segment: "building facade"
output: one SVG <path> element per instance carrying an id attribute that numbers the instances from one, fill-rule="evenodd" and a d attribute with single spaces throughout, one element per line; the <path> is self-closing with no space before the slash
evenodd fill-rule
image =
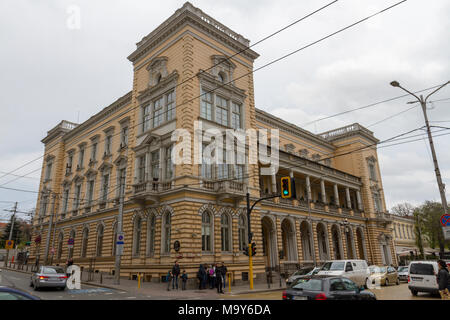
<path id="1" fill-rule="evenodd" d="M 253 260 L 255 279 L 266 281 L 266 272 L 321 262 L 328 259 L 360 258 L 375 264 L 397 264 L 392 233 L 392 218 L 386 209 L 376 147 L 378 141 L 371 132 L 357 123 L 317 135 L 255 108 L 252 64 L 259 54 L 248 48 L 249 41 L 187 2 L 157 28 L 137 43 L 137 48 L 128 58 L 133 65 L 134 77 L 131 91 L 81 124 L 63 121 L 50 131 L 43 140 L 45 150 L 37 209 L 33 227 L 34 240 L 31 259 L 51 257 L 53 263 L 63 264 L 71 256 L 79 266 L 86 267 L 94 263 L 97 270 L 110 272 L 114 270 L 115 243 L 120 196 L 124 196 L 123 225 L 125 241 L 121 264 L 121 275 L 130 277 L 140 272 L 150 281 L 159 281 L 177 259 L 192 279 L 201 263 L 225 262 L 235 281 L 246 281 L 248 276 L 248 257 L 242 253 L 247 242 L 246 192 L 250 194 L 251 201 L 280 192 L 280 177 L 288 175 L 295 179 L 296 199 L 275 198 L 259 202 L 252 212 L 250 225 L 258 251 Z M 261 170 L 266 164 L 247 160 L 240 164 L 176 164 L 170 156 L 175 152 L 173 134 L 178 128 L 194 137 L 214 128 L 222 134 L 225 129 L 279 130 L 279 170 L 271 175 L 262 175 Z M 182 153 L 194 163 L 199 147 L 189 145 Z M 72 248 L 67 245 L 69 237 L 75 240 Z M 178 252 L 173 248 L 176 240 L 180 245 Z"/>

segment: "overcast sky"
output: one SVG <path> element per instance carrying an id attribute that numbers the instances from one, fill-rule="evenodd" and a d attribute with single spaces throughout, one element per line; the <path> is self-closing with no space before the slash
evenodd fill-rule
<path id="1" fill-rule="evenodd" d="M 136 48 L 135 44 L 183 5 L 184 1 L 112 0 L 68 1 L 2 0 L 0 4 L 0 140 L 0 176 L 42 155 L 44 147 L 40 141 L 46 133 L 63 119 L 81 123 L 129 91 L 132 85 L 132 64 L 125 58 Z M 303 126 L 308 122 L 340 112 L 402 95 L 403 91 L 388 84 L 395 79 L 412 92 L 438 85 L 450 80 L 450 0 L 409 0 L 404 3 L 374 18 L 255 73 L 255 98 L 257 107 L 316 133 L 357 122 L 369 128 L 380 141 L 424 125 L 422 112 L 419 106 L 391 119 L 371 125 L 411 107 L 412 96 Z M 440 200 L 426 135 L 423 140 L 382 148 L 378 150 L 387 208 L 404 201 L 419 204 L 426 200 Z M 275 31 L 333 0 L 250 1 L 234 0 L 198 1 L 190 2 L 214 18 L 254 43 Z M 392 0 L 340 0 L 328 8 L 252 48 L 261 55 L 255 62 L 256 68 L 397 2 Z M 36 205 L 36 194 L 0 189 L 0 222 L 8 214 L 2 210 L 13 205 L 3 201 L 19 201 L 19 209 L 24 211 Z M 444 183 L 450 184 L 450 139 L 449 135 L 434 138 Z M 433 124 L 450 128 L 450 99 L 430 104 L 429 117 Z M 5 187 L 38 190 L 40 172 L 36 171 L 25 178 L 9 183 Z M 21 176 L 41 167 L 42 158 L 13 173 Z M 450 98 L 450 85 L 431 96 L 430 100 Z M 74 8 L 80 12 L 80 28 L 72 28 Z M 16 177 L 7 176 L 0 179 L 0 185 Z M 450 132 L 445 129 L 435 135 Z"/>

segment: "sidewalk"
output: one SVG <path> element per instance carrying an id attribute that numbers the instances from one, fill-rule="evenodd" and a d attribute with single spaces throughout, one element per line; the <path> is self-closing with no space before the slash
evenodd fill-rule
<path id="1" fill-rule="evenodd" d="M 224 295 L 236 295 L 250 293 L 256 293 L 281 290 L 285 288 L 285 283 L 282 282 L 282 287 L 279 286 L 279 282 L 270 285 L 269 289 L 266 283 L 255 283 L 253 291 L 249 289 L 249 285 L 231 286 L 230 292 L 228 284 L 224 289 L 224 294 L 218 294 L 216 288 L 200 290 L 196 289 L 181 290 L 181 278 L 179 281 L 179 290 L 172 290 L 172 286 L 170 286 L 170 291 L 167 290 L 168 284 L 166 283 L 141 282 L 140 288 L 138 288 L 138 281 L 125 278 L 120 278 L 120 285 L 114 285 L 114 277 L 110 275 L 103 275 L 101 284 L 96 278 L 96 281 L 84 281 L 85 276 L 83 274 L 81 283 L 83 287 L 84 285 L 108 288 L 120 291 L 124 291 L 137 297 L 150 299 L 154 298 L 171 299 L 206 299 L 220 299 L 224 297 Z M 2 269 L 31 274 L 31 271 L 22 270 L 18 270 L 12 267 L 6 267 L 0 266 Z"/>

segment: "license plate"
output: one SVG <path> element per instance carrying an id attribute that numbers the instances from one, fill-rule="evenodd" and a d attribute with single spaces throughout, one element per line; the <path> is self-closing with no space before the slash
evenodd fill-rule
<path id="1" fill-rule="evenodd" d="M 305 296 L 295 296 L 294 295 L 293 300 L 307 300 L 307 297 Z"/>
<path id="2" fill-rule="evenodd" d="M 423 279 L 424 278 L 411 277 L 412 280 L 417 281 L 422 281 Z"/>

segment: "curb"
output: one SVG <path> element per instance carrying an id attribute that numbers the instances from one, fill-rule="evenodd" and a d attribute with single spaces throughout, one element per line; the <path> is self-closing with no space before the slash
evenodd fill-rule
<path id="1" fill-rule="evenodd" d="M 252 290 L 238 291 L 233 292 L 232 290 L 230 293 L 227 294 L 234 295 L 246 294 L 257 293 L 271 292 L 284 290 L 287 288 L 283 288 L 283 287 L 281 288 L 261 289 Z"/>

